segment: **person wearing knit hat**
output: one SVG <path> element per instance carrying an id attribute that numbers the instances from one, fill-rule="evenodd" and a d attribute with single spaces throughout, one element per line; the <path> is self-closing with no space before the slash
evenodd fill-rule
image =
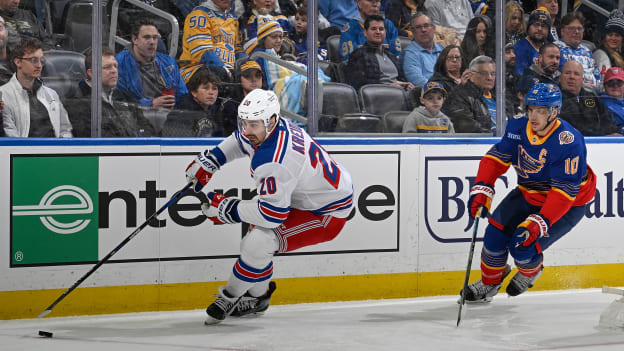
<path id="1" fill-rule="evenodd" d="M 550 16 L 546 8 L 540 7 L 530 13 L 527 28 L 527 36 L 516 43 L 514 47 L 516 58 L 514 69 L 517 74 L 522 75 L 527 68 L 537 60 L 539 48 L 547 41 L 551 23 Z"/>
<path id="2" fill-rule="evenodd" d="M 601 71 L 605 71 L 614 66 L 624 68 L 624 58 L 622 54 L 622 45 L 624 34 L 624 14 L 619 10 L 613 10 L 610 14 L 605 26 L 604 35 L 600 48 L 593 53 L 594 58 L 597 66 Z"/>
<path id="3" fill-rule="evenodd" d="M 257 41 L 246 49 L 247 54 L 250 55 L 254 51 L 259 48 L 263 50 L 266 49 L 275 49 L 276 52 L 279 52 L 283 41 L 283 30 L 279 22 L 267 16 L 263 18 L 258 19 L 257 37 Z"/>

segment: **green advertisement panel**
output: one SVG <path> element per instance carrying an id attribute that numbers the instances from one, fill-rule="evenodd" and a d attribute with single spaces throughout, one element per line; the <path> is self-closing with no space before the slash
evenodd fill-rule
<path id="1" fill-rule="evenodd" d="M 97 156 L 15 156 L 11 158 L 12 169 L 11 218 L 11 266 L 60 264 L 98 261 L 98 168 L 99 162 Z"/>

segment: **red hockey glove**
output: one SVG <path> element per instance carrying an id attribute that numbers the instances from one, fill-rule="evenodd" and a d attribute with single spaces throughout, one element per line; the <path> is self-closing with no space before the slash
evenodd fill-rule
<path id="1" fill-rule="evenodd" d="M 240 200 L 228 197 L 222 194 L 211 192 L 207 194 L 210 203 L 203 203 L 201 207 L 205 216 L 216 224 L 226 224 L 240 223 L 241 220 L 238 214 L 238 205 Z"/>
<path id="2" fill-rule="evenodd" d="M 548 232 L 550 225 L 550 221 L 546 218 L 539 214 L 532 214 L 527 217 L 527 219 L 518 226 L 513 235 L 513 241 L 512 246 L 517 247 L 521 246 L 526 247 L 530 246 L 541 237 L 548 236 Z"/>
<path id="3" fill-rule="evenodd" d="M 213 155 L 206 150 L 202 153 L 199 153 L 195 159 L 186 169 L 186 177 L 188 183 L 193 183 L 193 188 L 195 192 L 199 192 L 209 181 L 214 173 L 219 169 L 219 165 Z"/>
<path id="4" fill-rule="evenodd" d="M 470 191 L 470 196 L 468 204 L 468 208 L 470 212 L 470 217 L 475 218 L 478 214 L 482 218 L 486 217 L 489 212 L 491 205 L 492 199 L 495 193 L 494 188 L 487 184 L 480 182 L 472 187 Z M 479 214 L 480 208 L 481 210 Z"/>

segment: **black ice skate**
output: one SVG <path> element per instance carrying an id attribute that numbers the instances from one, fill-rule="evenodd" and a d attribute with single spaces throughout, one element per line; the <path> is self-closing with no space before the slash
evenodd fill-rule
<path id="1" fill-rule="evenodd" d="M 240 302 L 236 307 L 231 314 L 231 316 L 239 317 L 252 314 L 262 314 L 268 309 L 270 301 L 271 296 L 276 289 L 276 282 L 271 281 L 265 294 L 259 297 L 254 297 L 246 293 L 242 298 Z"/>
<path id="2" fill-rule="evenodd" d="M 216 300 L 206 309 L 207 317 L 204 323 L 205 325 L 217 324 L 223 321 L 226 317 L 230 315 L 237 306 L 241 299 L 236 297 L 231 296 L 225 289 L 224 287 L 219 287 L 219 293 Z"/>
<path id="3" fill-rule="evenodd" d="M 497 284 L 489 285 L 483 284 L 482 280 L 479 280 L 469 285 L 468 286 L 465 295 L 465 303 L 482 303 L 491 302 L 493 298 L 499 291 L 505 278 L 508 276 L 511 271 L 510 265 L 506 265 L 503 272 L 503 275 L 500 282 Z M 463 290 L 459 292 L 461 296 Z M 462 298 L 458 302 L 459 304 Z"/>
<path id="4" fill-rule="evenodd" d="M 506 289 L 507 294 L 510 296 L 515 296 L 519 295 L 523 293 L 533 286 L 534 283 L 539 277 L 542 273 L 543 269 L 543 265 L 539 272 L 535 276 L 529 277 L 524 275 L 519 271 L 514 275 Z"/>

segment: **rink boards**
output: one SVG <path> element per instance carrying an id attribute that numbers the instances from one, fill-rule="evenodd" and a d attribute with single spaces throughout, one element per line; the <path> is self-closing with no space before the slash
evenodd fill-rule
<path id="1" fill-rule="evenodd" d="M 336 240 L 274 258 L 274 276 L 279 288 L 272 301 L 276 304 L 457 294 L 461 288 L 472 229 L 465 208 L 480 158 L 491 146 L 495 138 L 319 138 L 321 144 L 352 174 L 356 205 L 343 231 Z M 0 172 L 0 234 L 0 301 L 0 319 L 33 318 L 130 234 L 185 184 L 184 169 L 196 153 L 221 141 L 217 139 L 63 140 L 0 140 L 0 158 L 4 166 Z M 219 285 L 228 278 L 246 227 L 242 225 L 214 225 L 198 212 L 204 194 L 188 194 L 155 220 L 55 308 L 53 315 L 65 315 L 204 308 Z M 621 138 L 595 138 L 587 141 L 590 164 L 598 176 L 598 194 L 579 225 L 545 253 L 545 272 L 534 289 L 580 288 L 624 285 L 624 239 L 621 228 L 624 215 L 624 166 L 617 158 L 624 150 Z M 208 187 L 247 200 L 255 195 L 247 159 L 238 160 L 220 170 Z M 497 181 L 494 207 L 515 184 L 516 176 L 512 169 Z M 477 279 L 481 245 L 477 243 L 472 280 Z M 483 235 L 485 224 L 480 223 L 479 238 Z"/>

